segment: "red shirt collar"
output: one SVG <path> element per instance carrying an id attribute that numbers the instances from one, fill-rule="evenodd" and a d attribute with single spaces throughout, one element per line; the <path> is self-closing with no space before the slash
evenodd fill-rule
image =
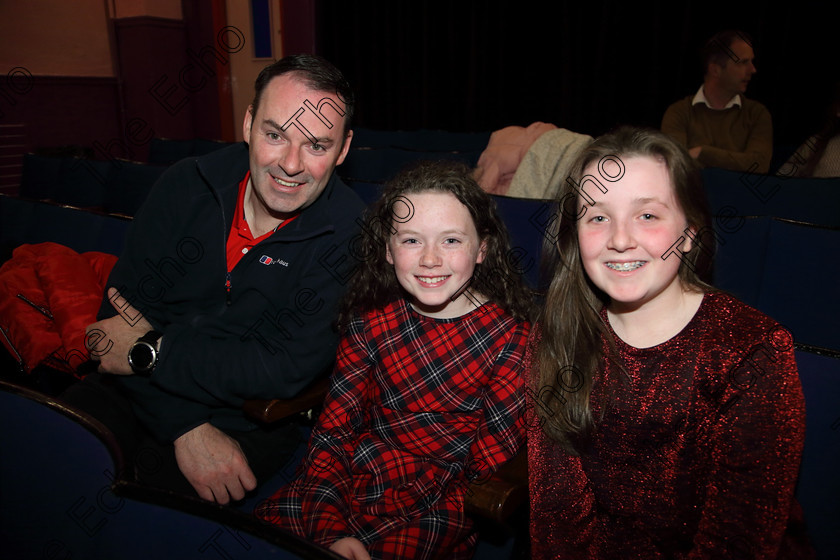
<path id="1" fill-rule="evenodd" d="M 274 229 L 267 232 L 258 238 L 254 238 L 244 214 L 244 200 L 250 176 L 250 169 L 239 184 L 237 199 L 231 230 L 227 240 L 226 253 L 227 257 L 228 271 L 232 270 L 242 257 L 256 245 L 269 237 L 279 229 L 292 222 L 299 214 L 285 220 Z"/>

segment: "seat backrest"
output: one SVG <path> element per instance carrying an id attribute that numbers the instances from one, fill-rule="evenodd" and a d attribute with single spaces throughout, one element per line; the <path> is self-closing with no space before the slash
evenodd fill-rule
<path id="1" fill-rule="evenodd" d="M 131 220 L 119 217 L 53 203 L 29 200 L 0 195 L 0 247 L 15 247 L 24 243 L 58 242 L 78 252 L 99 251 L 117 255 L 121 254 L 126 232 Z"/>
<path id="2" fill-rule="evenodd" d="M 799 481 L 796 490 L 797 499 L 803 508 L 808 531 L 819 558 L 835 558 L 840 548 L 840 461 L 840 356 L 820 355 L 800 349 L 796 351 L 796 359 L 806 403 L 806 436 Z"/>
<path id="3" fill-rule="evenodd" d="M 101 424 L 67 408 L 58 401 L 0 380 L 0 533 L 3 557 L 19 559 L 61 558 L 109 559 L 188 558 L 258 558 L 339 560 L 338 556 L 281 529 L 269 526 L 238 510 L 139 486 L 126 480 L 119 451 L 110 433 Z"/>
<path id="4" fill-rule="evenodd" d="M 765 274 L 767 245 L 771 219 L 767 217 L 715 216 L 715 226 L 716 248 L 713 272 L 713 284 L 718 288 L 729 292 L 742 301 L 752 306 L 757 306 L 761 284 Z"/>
<path id="5" fill-rule="evenodd" d="M 840 351 L 840 294 L 837 290 L 837 279 L 840 275 L 840 262 L 838 258 L 840 243 L 840 230 L 772 219 L 769 230 L 763 275 L 756 307 L 788 328 L 797 343 Z"/>
<path id="6" fill-rule="evenodd" d="M 702 173 L 706 192 L 713 214 L 729 213 L 744 216 L 768 216 L 811 223 L 819 225 L 840 227 L 840 178 L 789 178 L 770 175 L 731 171 L 717 168 L 705 168 Z"/>
<path id="7" fill-rule="evenodd" d="M 490 137 L 490 132 L 455 132 L 440 130 L 430 130 L 426 129 L 405 131 L 379 130 L 358 127 L 354 127 L 351 148 L 398 148 L 410 150 L 429 152 L 480 152 L 486 148 Z"/>
<path id="8" fill-rule="evenodd" d="M 343 163 L 335 169 L 337 174 L 344 179 L 365 182 L 381 183 L 392 179 L 398 172 L 419 161 L 433 161 L 444 160 L 461 162 L 470 167 L 474 166 L 478 159 L 479 152 L 448 152 L 418 151 L 399 148 L 350 148 Z"/>
<path id="9" fill-rule="evenodd" d="M 104 196 L 103 205 L 105 211 L 129 216 L 133 216 L 146 199 L 154 184 L 167 166 L 123 161 L 114 163 L 114 170 L 110 176 Z"/>

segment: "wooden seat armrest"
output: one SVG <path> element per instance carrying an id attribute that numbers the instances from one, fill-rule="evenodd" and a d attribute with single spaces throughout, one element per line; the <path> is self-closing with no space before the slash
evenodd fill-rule
<path id="1" fill-rule="evenodd" d="M 502 523 L 528 499 L 527 451 L 523 449 L 512 459 L 491 476 L 485 479 L 475 481 L 468 487 L 465 506 L 468 513 Z"/>
<path id="2" fill-rule="evenodd" d="M 260 399 L 248 400 L 243 405 L 244 412 L 251 418 L 263 423 L 268 424 L 282 420 L 317 407 L 323 403 L 329 388 L 329 378 L 322 378 L 310 386 L 297 396 L 289 399 L 274 399 L 266 400 Z"/>

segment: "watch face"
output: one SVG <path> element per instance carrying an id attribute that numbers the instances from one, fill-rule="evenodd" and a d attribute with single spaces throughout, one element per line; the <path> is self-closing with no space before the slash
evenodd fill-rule
<path id="1" fill-rule="evenodd" d="M 145 342 L 137 342 L 132 348 L 129 354 L 130 364 L 135 370 L 147 370 L 153 363 L 155 356 L 155 352 L 151 345 Z"/>

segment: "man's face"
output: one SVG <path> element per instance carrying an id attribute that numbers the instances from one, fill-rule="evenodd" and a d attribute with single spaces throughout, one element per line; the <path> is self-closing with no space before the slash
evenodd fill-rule
<path id="1" fill-rule="evenodd" d="M 352 131 L 345 132 L 345 104 L 336 93 L 311 90 L 294 72 L 273 78 L 263 90 L 256 115 L 252 113 L 254 107 L 249 107 L 243 125 L 243 135 L 248 140 L 252 190 L 251 209 L 256 217 L 285 219 L 313 203 L 324 190 L 335 167 L 343 162 L 350 145 Z"/>
<path id="2" fill-rule="evenodd" d="M 747 43 L 740 39 L 736 39 L 730 46 L 731 53 L 735 58 L 728 58 L 723 67 L 717 66 L 719 73 L 719 80 L 722 88 L 733 96 L 745 93 L 750 80 L 752 76 L 756 71 L 754 64 L 754 53 L 752 47 Z"/>

